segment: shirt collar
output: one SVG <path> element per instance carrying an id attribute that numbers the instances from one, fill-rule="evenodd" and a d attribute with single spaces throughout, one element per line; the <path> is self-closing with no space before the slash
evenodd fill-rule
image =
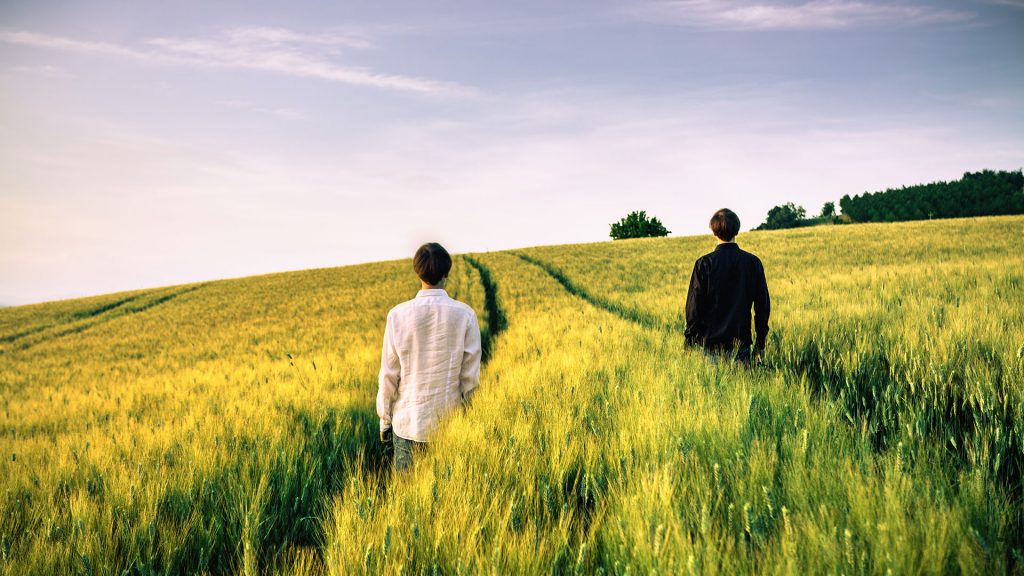
<path id="1" fill-rule="evenodd" d="M 733 242 L 727 243 L 721 243 L 716 246 L 715 250 L 724 249 L 738 249 L 739 247 L 737 243 Z"/>
<path id="2" fill-rule="evenodd" d="M 448 296 L 448 295 L 445 289 L 420 289 L 417 294 L 417 298 L 425 297 L 440 296 Z"/>

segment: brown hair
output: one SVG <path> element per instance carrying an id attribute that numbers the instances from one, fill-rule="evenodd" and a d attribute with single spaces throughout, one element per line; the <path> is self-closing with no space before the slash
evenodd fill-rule
<path id="1" fill-rule="evenodd" d="M 419 278 L 431 285 L 437 285 L 443 278 L 447 277 L 452 266 L 452 259 L 448 252 L 439 243 L 426 243 L 417 250 L 413 260 L 413 267 Z"/>
<path id="2" fill-rule="evenodd" d="M 726 207 L 715 212 L 710 221 L 710 227 L 715 236 L 724 241 L 732 241 L 738 233 L 740 228 L 740 221 L 737 215 Z"/>

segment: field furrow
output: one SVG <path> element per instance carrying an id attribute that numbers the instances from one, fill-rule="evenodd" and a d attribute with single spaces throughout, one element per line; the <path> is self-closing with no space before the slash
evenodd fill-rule
<path id="1" fill-rule="evenodd" d="M 485 294 L 484 308 L 484 316 L 481 321 L 481 334 L 483 354 L 482 361 L 485 365 L 493 355 L 496 337 L 507 328 L 507 317 L 502 307 L 498 293 L 498 287 L 491 273 L 490 269 L 472 257 L 466 256 L 465 259 L 476 271 Z"/>
<path id="2" fill-rule="evenodd" d="M 617 315 L 626 320 L 651 328 L 667 330 L 677 330 L 681 331 L 684 326 L 673 325 L 665 322 L 653 315 L 627 307 L 596 295 L 568 277 L 561 270 L 549 263 L 520 252 L 513 253 L 524 261 L 539 267 L 562 285 L 568 292 L 581 298 L 592 305 Z"/>
<path id="3" fill-rule="evenodd" d="M 0 336 L 0 343 L 9 344 L 43 331 L 53 329 L 63 324 L 67 324 L 101 315 L 145 296 L 148 292 L 142 292 L 110 298 L 98 297 L 84 300 L 99 301 L 86 304 L 77 301 L 63 302 L 47 307 L 46 312 L 22 318 L 23 314 L 11 314 L 5 315 L 4 321 L 0 322 L 3 332 Z M 40 305 L 23 307 L 30 310 Z M 19 312 L 25 312 L 22 308 Z"/>
<path id="4" fill-rule="evenodd" d="M 197 285 L 168 291 L 162 291 L 134 296 L 74 314 L 72 321 L 62 324 L 55 324 L 41 327 L 21 336 L 33 336 L 19 340 L 11 349 L 22 350 L 53 340 L 82 332 L 104 323 L 131 315 L 140 313 L 170 301 L 178 297 L 200 289 L 204 285 Z M 0 353 L 6 352 L 3 348 Z M 12 342 L 19 339 L 15 337 Z"/>

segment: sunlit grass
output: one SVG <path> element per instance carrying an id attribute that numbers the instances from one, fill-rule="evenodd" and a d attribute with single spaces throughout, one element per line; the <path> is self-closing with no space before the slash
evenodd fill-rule
<path id="1" fill-rule="evenodd" d="M 738 241 L 763 259 L 773 297 L 773 335 L 765 365 L 749 372 L 711 365 L 684 347 L 678 328 L 693 259 L 713 248 L 710 236 L 539 248 L 458 258 L 448 288 L 477 310 L 491 350 L 473 406 L 448 418 L 409 474 L 391 477 L 378 447 L 373 403 L 384 315 L 419 288 L 407 261 L 276 275 L 0 310 L 0 479 L 0 567 L 4 573 L 435 573 L 726 574 L 739 573 L 1000 573 L 1020 569 L 1023 527 L 1021 512 L 1021 383 L 1024 379 L 1024 217 L 1004 217 L 741 234 Z"/>

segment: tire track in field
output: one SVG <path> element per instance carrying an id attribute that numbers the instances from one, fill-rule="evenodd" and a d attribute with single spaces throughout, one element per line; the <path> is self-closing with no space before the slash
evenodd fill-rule
<path id="1" fill-rule="evenodd" d="M 85 319 L 92 318 L 92 320 L 70 326 L 56 331 L 29 342 L 24 342 L 13 349 L 24 350 L 39 344 L 55 340 L 65 336 L 78 333 L 119 318 L 135 315 L 170 301 L 178 297 L 195 291 L 207 285 L 201 284 L 165 294 L 135 307 L 127 305 L 140 299 L 146 294 L 124 299 L 114 303 L 99 307 L 93 310 L 78 314 L 78 319 Z M 49 325 L 47 328 L 59 327 L 59 325 Z M 31 333 L 39 332 L 43 330 L 36 330 Z"/>
<path id="2" fill-rule="evenodd" d="M 8 335 L 0 336 L 0 343 L 5 344 L 14 342 L 20 339 L 52 328 L 61 324 L 59 323 L 51 323 L 38 326 Z"/>
<path id="3" fill-rule="evenodd" d="M 87 309 L 70 312 L 64 315 L 64 319 L 50 322 L 8 335 L 0 336 L 0 343 L 11 343 L 25 337 L 58 327 L 64 324 L 68 324 L 89 318 L 98 316 L 127 304 L 148 295 L 149 294 L 139 294 L 124 298 Z"/>
<path id="4" fill-rule="evenodd" d="M 601 297 L 595 295 L 570 279 L 559 269 L 552 264 L 519 252 L 510 252 L 524 261 L 540 268 L 559 283 L 570 293 L 582 299 L 591 305 L 616 315 L 623 319 L 647 328 L 668 331 L 677 329 L 673 322 L 666 322 L 648 313 L 626 307 Z"/>
<path id="5" fill-rule="evenodd" d="M 482 363 L 488 362 L 493 352 L 495 338 L 508 327 L 507 317 L 500 303 L 498 295 L 498 286 L 492 275 L 489 268 L 470 256 L 462 256 L 478 272 L 484 291 L 485 301 L 484 305 L 487 316 L 487 330 L 481 334 L 482 354 Z"/>

